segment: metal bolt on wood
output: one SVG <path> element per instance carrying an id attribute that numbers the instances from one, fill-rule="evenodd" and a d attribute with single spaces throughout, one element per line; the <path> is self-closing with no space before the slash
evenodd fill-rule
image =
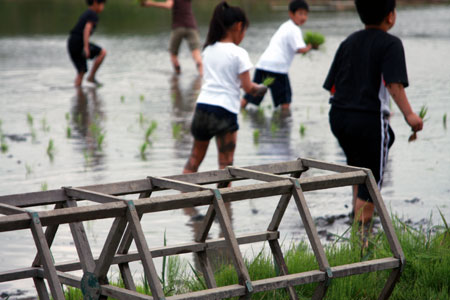
<path id="1" fill-rule="evenodd" d="M 294 161 L 244 167 L 229 167 L 219 170 L 163 177 L 150 177 L 138 180 L 80 187 L 66 187 L 50 191 L 0 196 L 0 233 L 25 229 L 30 229 L 37 248 L 36 256 L 31 267 L 11 270 L 0 270 L 0 283 L 28 278 L 33 279 L 39 299 L 65 299 L 61 285 L 70 286 L 81 289 L 85 299 L 97 300 L 112 297 L 119 299 L 165 299 L 169 300 L 192 299 L 221 299 L 233 297 L 248 299 L 255 293 L 278 289 L 286 289 L 291 300 L 299 299 L 295 287 L 303 284 L 318 283 L 312 299 L 324 299 L 332 279 L 384 270 L 393 270 L 379 295 L 380 300 L 389 298 L 403 270 L 405 258 L 387 210 L 372 174 L 370 170 L 308 159 L 300 158 Z M 392 257 L 330 267 L 306 201 L 305 192 L 347 186 L 365 183 L 374 202 L 393 255 Z M 192 242 L 156 248 L 148 248 L 140 218 L 145 214 L 198 206 L 209 206 L 199 234 Z M 319 270 L 290 274 L 279 243 L 279 226 L 291 199 L 293 199 L 305 227 L 306 233 L 319 266 Z M 172 296 L 165 296 L 152 259 L 158 257 L 176 255 L 182 253 L 193 253 L 198 256 L 201 270 L 207 286 L 205 290 Z M 269 227 L 265 231 L 236 236 L 224 204 L 270 196 L 280 196 Z M 275 277 L 258 280 L 250 278 L 238 245 L 268 241 L 278 273 Z M 238 284 L 218 288 L 206 249 L 228 248 L 238 277 Z M 69 224 L 79 260 L 74 262 L 53 262 L 50 250 L 60 224 Z M 99 257 L 94 259 L 82 221 L 114 219 L 111 228 Z M 128 264 L 135 261 L 141 262 L 153 296 L 149 296 L 138 293 Z M 110 285 L 107 274 L 111 266 L 118 264 L 126 288 L 120 288 Z M 215 218 L 219 221 L 224 237 L 216 239 L 208 239 L 208 235 Z M 312 168 L 334 172 L 328 175 L 300 177 Z M 55 209 L 42 212 L 32 212 L 24 208 L 55 204 Z M 156 197 L 153 192 L 172 189 L 183 193 Z M 251 184 L 234 187 L 228 186 L 231 181 L 253 180 Z M 121 196 L 139 194 L 137 200 L 124 200 Z M 86 200 L 96 203 L 88 206 L 78 206 L 77 202 Z M 67 272 L 83 270 L 83 277 L 77 277 Z M 128 251 L 133 240 L 138 251 Z M 217 184 L 218 188 L 210 189 L 207 184 Z M 50 289 L 49 294 L 44 279 Z"/>

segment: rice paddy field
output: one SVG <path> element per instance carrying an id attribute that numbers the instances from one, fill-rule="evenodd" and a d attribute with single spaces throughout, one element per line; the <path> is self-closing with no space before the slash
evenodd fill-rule
<path id="1" fill-rule="evenodd" d="M 85 8 L 84 1 L 18 0 L 14 1 L 0 0 L 0 195 L 12 194 L 59 188 L 137 179 L 181 173 L 192 145 L 189 127 L 196 99 L 202 83 L 185 43 L 180 54 L 182 75 L 173 75 L 167 51 L 170 31 L 170 13 L 163 11 L 139 8 L 134 1 L 108 1 L 92 40 L 106 49 L 108 54 L 98 74 L 103 87 L 74 89 L 73 84 L 75 72 L 66 50 L 68 33 Z M 424 128 L 412 142 L 407 141 L 412 133 L 394 103 L 391 123 L 397 137 L 390 154 L 382 191 L 383 198 L 390 211 L 415 228 L 429 223 L 442 224 L 439 208 L 446 220 L 450 220 L 450 138 L 447 126 L 447 116 L 450 112 L 450 65 L 447 60 L 450 46 L 450 5 L 399 6 L 396 25 L 391 32 L 401 38 L 405 48 L 410 84 L 406 91 L 415 112 L 427 107 Z M 305 157 L 345 164 L 345 157 L 328 126 L 328 96 L 322 85 L 338 45 L 349 34 L 363 27 L 354 11 L 341 12 L 312 10 L 302 31 L 319 32 L 325 36 L 325 42 L 318 50 L 296 57 L 289 73 L 293 91 L 293 99 L 290 115 L 283 115 L 273 107 L 271 97 L 267 95 L 260 108 L 251 107 L 239 115 L 239 133 L 234 165 L 242 166 L 284 161 Z M 348 227 L 351 198 L 350 187 L 307 193 L 306 198 L 324 242 L 344 232 Z M 271 6 L 269 1 L 234 1 L 248 12 L 251 24 L 242 45 L 249 53 L 255 64 L 278 26 L 288 18 L 283 4 Z M 206 207 L 193 211 L 175 211 L 144 216 L 143 224 L 149 247 L 163 246 L 165 234 L 169 245 L 191 241 L 199 224 L 190 216 L 205 213 Z M 265 198 L 233 204 L 230 211 L 237 234 L 265 230 L 277 203 L 278 198 Z M 30 266 L 33 260 L 35 248 L 29 231 L 0 233 L 0 271 Z M 296 208 L 293 204 L 288 209 L 280 229 L 285 245 L 303 240 L 306 236 Z M 63 226 L 51 250 L 56 261 L 75 260 L 76 252 L 68 227 Z M 94 255 L 98 255 L 111 225 L 110 221 L 94 221 L 85 224 Z M 12 295 L 10 299 L 35 297 L 32 280 L 0 283 L 0 293 Z M 213 1 L 193 1 L 202 39 L 206 37 L 207 26 L 213 7 Z M 200 170 L 217 169 L 216 143 L 212 143 Z M 262 245 L 241 247 L 246 257 L 251 257 L 260 252 Z M 142 278 L 141 265 L 133 266 L 136 278 Z M 211 233 L 212 238 L 221 234 L 216 224 Z M 186 260 L 195 262 L 190 255 L 183 255 Z M 111 270 L 112 277 L 117 276 L 117 270 Z"/>

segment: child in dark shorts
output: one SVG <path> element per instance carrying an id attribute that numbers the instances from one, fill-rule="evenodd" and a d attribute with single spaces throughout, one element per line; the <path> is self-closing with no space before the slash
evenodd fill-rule
<path id="1" fill-rule="evenodd" d="M 277 31 L 272 37 L 269 45 L 262 55 L 257 63 L 253 81 L 257 83 L 262 83 L 267 78 L 274 78 L 273 83 L 269 86 L 275 107 L 281 106 L 282 109 L 288 110 L 290 106 L 292 95 L 291 87 L 288 74 L 292 61 L 297 53 L 306 53 L 312 49 L 312 45 L 305 45 L 300 27 L 307 21 L 309 8 L 308 4 L 303 0 L 292 0 L 289 5 L 289 20 L 282 24 Z M 241 101 L 241 107 L 245 108 L 248 103 L 259 105 L 263 99 L 262 95 L 257 97 L 247 93 Z"/>
<path id="2" fill-rule="evenodd" d="M 224 1 L 216 6 L 210 23 L 209 30 L 203 52 L 204 72 L 204 83 L 197 99 L 197 103 L 191 127 L 191 131 L 194 137 L 194 142 L 190 156 L 184 168 L 183 173 L 192 173 L 197 171 L 205 156 L 211 138 L 216 137 L 218 152 L 219 168 L 222 169 L 233 163 L 234 153 L 236 144 L 238 127 L 237 117 L 240 107 L 240 86 L 247 92 L 256 95 L 262 95 L 267 91 L 266 87 L 251 82 L 249 71 L 253 66 L 246 50 L 238 46 L 244 37 L 248 24 L 248 20 L 244 11 L 238 7 L 231 7 Z"/>
<path id="3" fill-rule="evenodd" d="M 407 123 L 414 132 L 422 130 L 423 120 L 412 110 L 405 92 L 404 88 L 408 86 L 405 57 L 402 43 L 400 39 L 386 32 L 394 26 L 396 18 L 395 0 L 356 0 L 355 4 L 360 18 L 365 25 L 365 29 L 355 32 L 342 42 L 338 49 L 323 87 L 331 92 L 330 102 L 331 106 L 329 117 L 331 129 L 347 157 L 347 164 L 355 166 L 369 168 L 372 172 L 380 188 L 382 183 L 384 168 L 387 162 L 388 151 L 394 140 L 394 135 L 389 123 L 390 112 L 389 107 L 389 93 L 404 116 Z M 374 206 L 365 184 L 353 187 L 353 200 L 355 219 L 363 223 L 369 222 L 373 216 Z"/>
<path id="4" fill-rule="evenodd" d="M 85 0 L 89 7 L 80 17 L 77 23 L 71 31 L 68 41 L 68 51 L 71 59 L 77 71 L 77 75 L 75 81 L 75 86 L 81 86 L 83 78 L 88 69 L 87 64 L 87 59 L 95 59 L 92 69 L 87 79 L 88 83 L 98 86 L 99 84 L 96 80 L 95 76 L 98 69 L 106 56 L 106 51 L 97 45 L 89 42 L 90 36 L 93 34 L 99 19 L 97 15 L 103 11 L 106 0 Z"/>

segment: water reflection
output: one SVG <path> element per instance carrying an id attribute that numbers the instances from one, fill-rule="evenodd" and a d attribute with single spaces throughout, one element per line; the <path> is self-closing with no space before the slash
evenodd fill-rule
<path id="1" fill-rule="evenodd" d="M 90 88 L 84 89 L 81 87 L 75 87 L 76 95 L 73 97 L 72 114 L 71 118 L 66 116 L 66 119 L 71 120 L 71 123 L 74 130 L 74 137 L 80 141 L 82 147 L 79 149 L 84 155 L 86 166 L 99 166 L 103 164 L 104 156 L 103 151 L 105 134 L 104 125 L 103 125 L 105 116 L 102 110 L 102 101 L 97 95 L 97 88 Z M 69 137 L 73 134 L 69 132 L 72 128 L 69 124 L 66 130 Z"/>

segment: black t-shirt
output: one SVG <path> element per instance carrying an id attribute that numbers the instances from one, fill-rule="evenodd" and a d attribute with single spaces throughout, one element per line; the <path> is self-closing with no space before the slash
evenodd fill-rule
<path id="1" fill-rule="evenodd" d="M 83 38 L 83 34 L 86 23 L 91 22 L 93 23 L 93 27 L 91 32 L 90 35 L 92 35 L 96 27 L 97 23 L 99 19 L 97 13 L 90 9 L 87 9 L 80 17 L 77 23 L 71 31 L 71 35 Z"/>
<path id="2" fill-rule="evenodd" d="M 334 59 L 323 87 L 328 90 L 335 93 L 329 100 L 332 105 L 341 109 L 389 114 L 389 95 L 385 85 L 392 83 L 399 83 L 406 87 L 408 86 L 408 81 L 404 51 L 402 43 L 400 39 L 386 32 L 376 29 L 366 29 L 354 33 L 341 43 L 337 51 Z"/>

